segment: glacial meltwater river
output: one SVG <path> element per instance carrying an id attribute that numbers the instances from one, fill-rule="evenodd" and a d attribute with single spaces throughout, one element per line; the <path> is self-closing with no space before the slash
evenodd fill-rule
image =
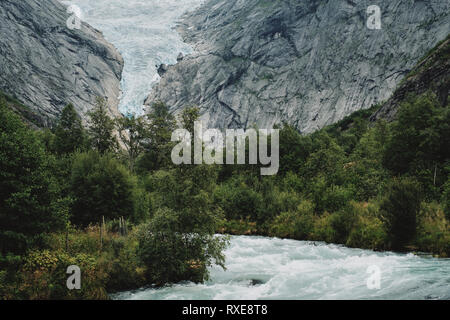
<path id="1" fill-rule="evenodd" d="M 225 251 L 227 271 L 215 266 L 210 269 L 211 279 L 204 284 L 182 283 L 160 288 L 147 288 L 111 295 L 115 299 L 170 299 L 223 299 L 227 300 L 282 299 L 450 299 L 450 259 L 441 259 L 411 254 L 401 254 L 389 252 L 376 252 L 329 244 L 261 237 L 245 236 L 232 236 L 229 248 Z M 374 278 L 377 274 L 367 273 L 368 269 L 379 271 L 379 288 L 372 288 Z"/>
<path id="2" fill-rule="evenodd" d="M 226 252 L 226 272 L 218 267 L 211 267 L 211 280 L 203 284 L 181 283 L 157 289 L 150 288 L 111 295 L 116 299 L 450 299 L 450 260 L 416 256 L 412 254 L 380 253 L 328 244 L 260 237 L 237 236 L 231 238 L 231 243 Z M 173 27 L 182 14 L 199 6 L 204 0 L 74 0 L 62 2 L 77 5 L 81 11 L 82 19 L 103 32 L 106 39 L 115 45 L 124 58 L 125 63 L 122 82 L 122 96 L 119 108 L 122 113 L 143 113 L 142 104 L 152 87 L 159 79 L 155 65 L 163 63 L 174 64 L 179 52 L 189 53 L 192 49 L 184 43 Z M 379 270 L 379 289 L 369 289 L 367 285 L 368 278 L 377 274 L 367 274 L 368 270 Z"/>

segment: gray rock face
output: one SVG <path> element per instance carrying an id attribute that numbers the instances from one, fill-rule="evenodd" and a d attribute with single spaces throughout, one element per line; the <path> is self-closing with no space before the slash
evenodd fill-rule
<path id="1" fill-rule="evenodd" d="M 85 121 L 85 113 L 91 109 L 97 96 L 108 98 L 110 111 L 113 116 L 120 116 L 117 109 L 120 92 L 120 82 L 123 65 L 123 59 L 114 47 L 105 41 L 101 33 L 83 22 L 80 30 L 68 28 L 66 23 L 70 15 L 66 11 L 66 7 L 56 0 L 0 0 L 0 90 L 14 96 L 23 103 L 31 108 L 42 117 L 42 122 L 48 125 L 59 115 L 63 107 L 68 103 L 72 103 Z"/>
<path id="2" fill-rule="evenodd" d="M 157 71 L 159 76 L 163 76 L 167 71 L 168 67 L 166 64 L 162 64 L 158 66 L 157 67 Z"/>
<path id="3" fill-rule="evenodd" d="M 373 114 L 370 119 L 373 122 L 382 119 L 389 121 L 395 120 L 400 106 L 407 99 L 409 94 L 419 95 L 427 92 L 431 92 L 435 94 L 437 99 L 442 106 L 447 106 L 450 100 L 450 33 L 446 40 L 441 43 L 435 48 L 415 66 L 408 76 L 403 80 L 390 98 L 382 106 L 382 107 Z"/>
<path id="4" fill-rule="evenodd" d="M 196 105 L 201 108 L 202 118 L 210 127 L 228 128 L 247 127 L 255 124 L 260 128 L 268 128 L 283 121 L 295 125 L 301 132 L 308 133 L 339 120 L 355 111 L 387 100 L 400 81 L 424 54 L 440 40 L 445 38 L 450 29 L 450 0 L 434 1 L 397 0 L 386 1 L 362 0 L 209 0 L 199 9 L 185 16 L 179 30 L 185 40 L 194 47 L 195 53 L 169 68 L 147 99 L 146 104 L 159 100 L 168 104 L 175 113 L 188 106 Z M 378 5 L 381 9 L 381 30 L 367 29 L 367 8 L 371 5 Z"/>

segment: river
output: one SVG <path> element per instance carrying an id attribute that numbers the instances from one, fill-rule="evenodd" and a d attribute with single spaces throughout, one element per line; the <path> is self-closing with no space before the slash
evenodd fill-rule
<path id="1" fill-rule="evenodd" d="M 411 254 L 401 254 L 389 252 L 376 252 L 330 244 L 262 237 L 232 236 L 229 248 L 225 251 L 227 271 L 215 266 L 210 269 L 211 279 L 203 284 L 198 284 L 187 282 L 156 289 L 148 288 L 125 292 L 113 295 L 112 299 L 151 300 L 198 299 L 212 300 L 217 299 L 233 300 L 250 299 L 288 299 L 292 300 L 311 299 L 450 299 L 450 259 L 441 259 Z M 378 275 L 366 272 L 371 268 L 379 271 L 379 288 L 373 288 L 370 280 L 368 289 L 368 279 Z"/>
<path id="2" fill-rule="evenodd" d="M 217 266 L 210 269 L 211 279 L 204 284 L 182 283 L 157 289 L 148 288 L 112 295 L 116 299 L 450 299 L 450 260 L 416 256 L 411 254 L 382 253 L 327 244 L 259 237 L 234 236 L 226 253 L 226 272 Z M 63 2 L 77 5 L 81 10 L 82 19 L 102 31 L 106 39 L 115 45 L 124 58 L 125 63 L 122 82 L 122 94 L 119 110 L 125 114 L 131 113 L 142 114 L 143 102 L 153 85 L 160 80 L 155 66 L 162 63 L 173 64 L 179 52 L 190 53 L 193 49 L 184 43 L 173 27 L 182 14 L 199 6 L 204 0 L 74 0 Z M 367 285 L 368 278 L 375 275 L 367 273 L 368 269 L 379 271 L 379 289 L 369 289 Z"/>

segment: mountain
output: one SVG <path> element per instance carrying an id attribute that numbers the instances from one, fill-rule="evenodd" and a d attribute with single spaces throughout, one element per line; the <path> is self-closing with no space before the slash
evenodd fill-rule
<path id="1" fill-rule="evenodd" d="M 261 128 L 272 127 L 275 123 L 286 122 L 294 125 L 303 133 L 309 133 L 341 119 L 357 110 L 369 108 L 388 99 L 404 76 L 408 74 L 421 57 L 439 41 L 446 37 L 450 28 L 450 1 L 415 1 L 395 0 L 389 1 L 307 0 L 207 0 L 202 7 L 185 15 L 178 28 L 184 40 L 193 46 L 195 53 L 184 58 L 175 65 L 166 67 L 159 84 L 152 90 L 146 101 L 147 106 L 158 99 L 168 104 L 175 114 L 187 106 L 197 105 L 201 108 L 202 118 L 210 127 L 229 128 L 248 127 L 254 124 Z M 369 5 L 378 5 L 381 10 L 381 29 L 374 30 L 367 28 L 368 10 Z"/>
<path id="2" fill-rule="evenodd" d="M 67 103 L 72 103 L 84 120 L 86 112 L 92 108 L 98 96 L 108 98 L 110 113 L 115 116 L 121 114 L 117 111 L 121 75 L 123 67 L 123 59 L 115 48 L 104 39 L 101 33 L 85 23 L 81 23 L 81 29 L 69 29 L 66 24 L 70 16 L 65 6 L 55 0 L 0 0 L 0 90 L 27 106 L 40 118 L 37 122 L 49 126 Z"/>
<path id="3" fill-rule="evenodd" d="M 450 88 L 450 34 L 448 37 L 431 50 L 405 78 L 400 84 L 390 99 L 383 104 L 381 108 L 374 113 L 371 117 L 371 121 L 375 121 L 379 119 L 384 119 L 388 121 L 394 120 L 398 109 L 400 105 L 408 96 L 408 94 L 414 94 L 419 95 L 427 91 L 435 93 L 442 106 L 446 106 L 449 102 Z"/>

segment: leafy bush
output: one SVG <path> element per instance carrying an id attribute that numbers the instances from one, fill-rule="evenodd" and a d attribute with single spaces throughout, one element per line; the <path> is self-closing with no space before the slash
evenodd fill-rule
<path id="1" fill-rule="evenodd" d="M 315 218 L 314 211 L 314 206 L 312 202 L 308 201 L 302 201 L 295 211 L 291 211 L 283 212 L 277 216 L 271 225 L 270 233 L 275 236 L 282 237 L 286 237 L 304 240 L 308 239 L 313 230 Z"/>
<path id="2" fill-rule="evenodd" d="M 376 250 L 386 249 L 387 235 L 383 224 L 378 215 L 378 209 L 376 205 L 371 203 L 352 203 L 351 208 L 354 212 L 356 219 L 354 222 L 353 227 L 345 244 L 352 247 L 366 248 Z"/>
<path id="3" fill-rule="evenodd" d="M 234 178 L 234 179 L 217 187 L 214 193 L 215 202 L 222 208 L 227 219 L 244 219 L 248 217 L 253 221 L 257 221 L 258 217 L 258 213 L 261 209 L 263 205 L 263 196 L 249 186 L 240 178 Z"/>
<path id="4" fill-rule="evenodd" d="M 26 255 L 19 257 L 8 256 L 0 260 L 0 295 L 6 299 L 108 299 L 108 293 L 137 288 L 148 284 L 145 274 L 146 269 L 137 256 L 138 242 L 135 229 L 131 230 L 129 234 L 125 237 L 118 235 L 105 226 L 102 235 L 102 243 L 100 239 L 100 227 L 92 226 L 83 231 L 76 229 L 70 228 L 68 233 L 59 233 L 47 234 L 44 241 L 45 249 L 29 251 Z M 66 286 L 67 275 L 66 270 L 69 265 L 76 265 L 80 267 L 81 273 L 81 290 L 68 290 Z"/>
<path id="5" fill-rule="evenodd" d="M 342 186 L 334 185 L 328 186 L 327 179 L 321 175 L 313 180 L 310 187 L 310 196 L 313 200 L 315 205 L 315 209 L 317 213 L 328 212 L 334 212 L 338 211 L 347 205 L 352 198 L 354 193 L 352 186 Z"/>
<path id="6" fill-rule="evenodd" d="M 434 252 L 446 257 L 450 257 L 450 225 L 441 207 L 435 203 L 428 204 L 423 202 L 418 217 L 417 240 L 417 244 L 420 249 L 427 252 Z"/>
<path id="7" fill-rule="evenodd" d="M 138 255 L 147 269 L 147 277 L 152 280 L 155 284 L 160 285 L 170 282 L 178 282 L 184 280 L 188 280 L 196 282 L 201 282 L 208 278 L 209 274 L 207 268 L 214 262 L 224 268 L 224 258 L 222 251 L 227 243 L 226 239 L 218 237 L 208 233 L 192 233 L 183 232 L 185 227 L 179 214 L 171 209 L 165 208 L 161 208 L 156 212 L 154 216 L 148 224 L 142 226 L 139 233 L 139 240 Z"/>
<path id="8" fill-rule="evenodd" d="M 311 236 L 311 240 L 322 241 L 324 241 L 330 243 L 334 242 L 335 236 L 335 232 L 332 226 L 331 221 L 332 223 L 331 216 L 328 212 L 326 212 L 316 219 L 314 225 L 313 232 Z"/>
<path id="9" fill-rule="evenodd" d="M 384 199 L 381 204 L 380 209 L 384 222 L 386 226 L 392 249 L 400 250 L 414 239 L 416 232 L 416 217 L 419 212 L 420 208 L 422 193 L 421 195 L 420 187 L 417 182 L 409 178 L 400 178 L 392 181 L 388 188 L 386 197 Z"/>
<path id="10" fill-rule="evenodd" d="M 123 217 L 131 219 L 136 221 L 139 217 L 146 216 L 148 209 L 148 199 L 138 190 L 137 181 L 123 165 L 109 155 L 102 155 L 93 151 L 85 153 L 80 153 L 75 157 L 72 169 L 71 182 L 71 189 L 74 199 L 72 221 L 77 225 L 86 226 L 90 223 L 97 223 L 101 221 L 102 217 L 113 219 Z"/>
<path id="11" fill-rule="evenodd" d="M 53 174 L 52 169 L 55 160 L 45 153 L 43 146 L 34 133 L 21 122 L 20 118 L 10 111 L 0 102 L 0 254 L 9 252 L 22 253 L 28 248 L 39 244 L 43 234 L 63 228 L 67 220 L 67 212 L 61 191 Z"/>
<path id="12" fill-rule="evenodd" d="M 257 227 L 257 223 L 253 222 L 248 219 L 242 220 L 244 219 L 238 220 L 229 220 L 223 219 L 218 226 L 218 232 L 222 234 L 246 235 L 253 235 L 260 234 L 259 230 Z"/>
<path id="13" fill-rule="evenodd" d="M 334 237 L 333 241 L 337 243 L 345 244 L 350 234 L 356 223 L 358 218 L 358 214 L 355 209 L 355 204 L 353 203 L 342 209 L 336 213 L 332 214 L 330 218 L 331 226 L 334 231 Z"/>
<path id="14" fill-rule="evenodd" d="M 44 250 L 42 251 L 31 251 L 24 259 L 24 264 L 19 273 L 19 295 L 26 299 L 77 299 L 85 297 L 92 299 L 107 299 L 107 294 L 105 290 L 105 286 L 107 279 L 107 274 L 101 271 L 99 265 L 94 256 L 80 253 L 73 256 L 61 251 L 54 251 Z M 66 286 L 66 281 L 68 276 L 66 273 L 67 267 L 71 265 L 75 265 L 79 266 L 82 273 L 82 285 L 80 290 L 68 290 Z"/>
<path id="15" fill-rule="evenodd" d="M 443 188 L 444 188 L 444 190 L 442 196 L 442 202 L 445 213 L 446 218 L 450 221 L 450 178 L 449 178 Z"/>

